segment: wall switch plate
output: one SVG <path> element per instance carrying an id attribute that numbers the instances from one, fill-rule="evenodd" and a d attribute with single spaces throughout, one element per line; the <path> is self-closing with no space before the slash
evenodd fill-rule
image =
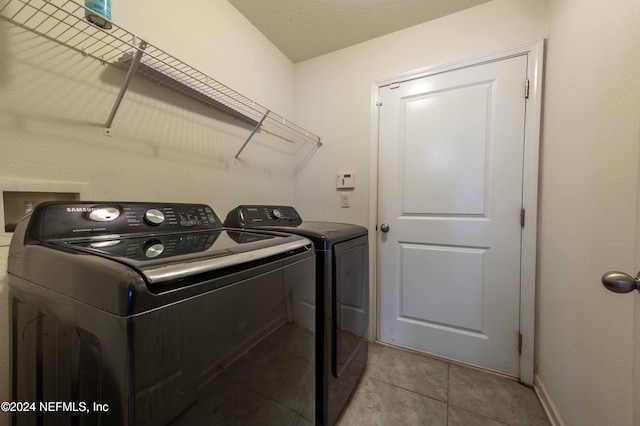
<path id="1" fill-rule="evenodd" d="M 355 174 L 352 172 L 348 172 L 346 173 L 341 173 L 337 175 L 336 188 L 339 189 L 353 189 L 355 186 Z"/>
<path id="2" fill-rule="evenodd" d="M 341 207 L 344 208 L 348 208 L 350 207 L 349 194 L 347 193 L 341 193 L 340 195 L 341 203 Z"/>

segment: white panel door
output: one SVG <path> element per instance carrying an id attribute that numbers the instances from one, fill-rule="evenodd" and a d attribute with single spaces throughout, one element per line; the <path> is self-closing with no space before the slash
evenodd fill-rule
<path id="1" fill-rule="evenodd" d="M 519 339 L 521 222 L 525 113 L 524 85 L 527 73 L 527 55 L 497 61 L 441 73 L 382 88 L 379 126 L 379 222 L 388 224 L 389 232 L 379 232 L 379 337 L 382 341 L 463 362 L 517 377 L 519 373 Z"/>

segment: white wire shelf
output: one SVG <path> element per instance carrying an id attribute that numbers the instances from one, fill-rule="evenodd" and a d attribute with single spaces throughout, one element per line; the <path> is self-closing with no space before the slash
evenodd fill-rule
<path id="1" fill-rule="evenodd" d="M 137 74 L 178 91 L 208 105 L 221 110 L 254 126 L 254 130 L 236 155 L 237 157 L 256 132 L 264 132 L 293 143 L 305 143 L 312 142 L 322 146 L 320 137 L 278 114 L 257 103 L 150 43 L 110 21 L 111 28 L 106 30 L 94 25 L 85 19 L 88 9 L 72 0 L 10 0 L 0 8 L 0 17 L 14 24 L 100 61 L 104 64 L 112 64 L 129 68 L 128 74 L 105 125 L 105 134 L 110 135 L 112 123 L 133 76 Z"/>

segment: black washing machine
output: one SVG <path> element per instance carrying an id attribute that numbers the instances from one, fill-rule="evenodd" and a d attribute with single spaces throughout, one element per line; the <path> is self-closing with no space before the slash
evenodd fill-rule
<path id="1" fill-rule="evenodd" d="M 315 285 L 315 256 L 312 244 L 307 238 L 289 234 L 225 229 L 211 207 L 199 204 L 108 202 L 81 202 L 75 203 L 42 203 L 19 223 L 13 237 L 8 258 L 11 344 L 11 400 L 21 402 L 13 413 L 13 424 L 64 425 L 102 424 L 106 425 L 307 424 L 315 422 Z"/>
<path id="2" fill-rule="evenodd" d="M 258 229 L 290 233 L 306 237 L 314 243 L 316 256 L 316 424 L 331 425 L 335 423 L 362 376 L 367 360 L 367 338 L 369 318 L 368 239 L 368 229 L 357 225 L 331 222 L 303 221 L 295 209 L 289 206 L 242 205 L 229 212 L 223 225 L 231 228 Z"/>

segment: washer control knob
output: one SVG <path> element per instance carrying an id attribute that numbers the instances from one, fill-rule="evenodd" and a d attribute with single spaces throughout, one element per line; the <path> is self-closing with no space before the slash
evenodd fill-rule
<path id="1" fill-rule="evenodd" d="M 154 258 L 161 255 L 165 251 L 165 247 L 163 243 L 157 240 L 151 240 L 145 244 L 144 249 L 144 253 L 147 258 Z"/>
<path id="2" fill-rule="evenodd" d="M 282 216 L 282 212 L 278 209 L 273 209 L 271 213 L 273 218 L 277 219 L 281 219 L 283 215 Z"/>
<path id="3" fill-rule="evenodd" d="M 120 214 L 120 212 L 117 208 L 113 207 L 104 207 L 93 210 L 89 213 L 89 217 L 91 220 L 103 222 L 106 221 L 112 221 L 118 218 Z"/>
<path id="4" fill-rule="evenodd" d="M 164 222 L 165 218 L 164 214 L 159 210 L 157 209 L 150 209 L 145 212 L 144 216 L 144 220 L 150 225 L 155 226 L 162 224 Z"/>

